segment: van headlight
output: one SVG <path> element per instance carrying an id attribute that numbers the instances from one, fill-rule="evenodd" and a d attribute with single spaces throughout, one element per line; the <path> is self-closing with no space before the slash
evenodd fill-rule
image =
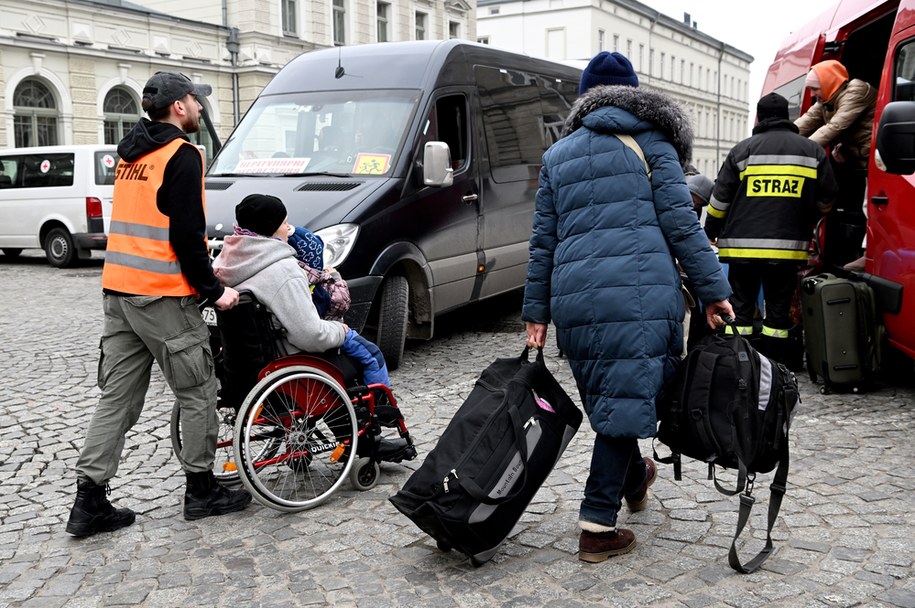
<path id="1" fill-rule="evenodd" d="M 330 267 L 336 267 L 342 264 L 346 259 L 352 250 L 357 238 L 359 231 L 359 226 L 354 224 L 340 224 L 316 231 L 315 234 L 321 238 L 324 243 L 323 258 L 325 268 Z"/>

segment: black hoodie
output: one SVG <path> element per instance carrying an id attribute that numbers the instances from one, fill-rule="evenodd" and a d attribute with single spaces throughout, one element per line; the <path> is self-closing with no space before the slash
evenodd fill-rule
<path id="1" fill-rule="evenodd" d="M 204 242 L 206 227 L 201 188 L 203 169 L 199 152 L 189 143 L 185 146 L 181 146 L 169 161 L 165 169 L 163 183 L 157 194 L 157 209 L 170 218 L 169 240 L 176 253 L 182 272 L 193 287 L 205 298 L 214 302 L 222 296 L 224 290 L 213 272 Z M 118 146 L 118 153 L 126 162 L 134 162 L 143 156 L 162 147 L 177 138 L 188 139 L 184 131 L 169 123 L 155 122 L 142 118 L 121 141 Z"/>

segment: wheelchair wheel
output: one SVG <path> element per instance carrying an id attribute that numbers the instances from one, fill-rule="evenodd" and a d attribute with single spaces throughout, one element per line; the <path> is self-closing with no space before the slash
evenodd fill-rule
<path id="1" fill-rule="evenodd" d="M 236 415 L 235 407 L 217 407 L 218 426 L 216 450 L 213 470 L 214 476 L 219 482 L 226 484 L 238 483 L 239 478 L 234 453 L 233 438 Z M 180 408 L 176 402 L 172 410 L 170 425 L 171 440 L 174 452 L 179 461 L 183 464 L 181 456 L 182 445 L 180 419 Z"/>
<path id="2" fill-rule="evenodd" d="M 358 458 L 349 475 L 350 481 L 354 488 L 361 491 L 366 491 L 376 486 L 380 475 L 380 467 L 378 463 L 367 457 Z"/>
<path id="3" fill-rule="evenodd" d="M 352 404 L 344 388 L 330 375 L 311 367 L 295 366 L 280 369 L 263 378 L 246 397 L 239 412 L 234 431 L 235 451 L 240 479 L 252 496 L 263 505 L 286 512 L 299 511 L 317 506 L 335 492 L 347 477 L 355 462 L 358 437 L 357 418 Z"/>

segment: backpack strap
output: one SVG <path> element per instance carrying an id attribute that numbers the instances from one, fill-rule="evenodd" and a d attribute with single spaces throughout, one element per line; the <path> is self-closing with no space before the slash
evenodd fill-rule
<path id="1" fill-rule="evenodd" d="M 622 143 L 636 154 L 642 162 L 646 170 L 649 181 L 652 179 L 652 171 L 641 148 L 631 135 L 617 133 L 613 135 L 618 138 Z"/>
<path id="2" fill-rule="evenodd" d="M 755 501 L 751 495 L 752 489 L 752 478 L 745 494 L 741 494 L 737 526 L 728 557 L 729 565 L 739 573 L 752 573 L 773 553 L 773 545 L 771 537 L 771 531 L 777 518 L 786 490 L 789 465 L 789 447 L 787 438 L 778 446 L 779 460 L 770 489 L 770 496 L 768 508 L 766 544 L 757 555 L 745 564 L 741 563 L 737 553 L 736 542 L 749 520 L 751 510 Z M 798 397 L 795 381 L 786 385 L 775 405 L 779 411 L 778 424 L 790 425 L 791 410 Z M 743 462 L 739 465 L 744 468 Z"/>
<path id="3" fill-rule="evenodd" d="M 751 494 L 752 488 L 752 482 L 746 493 L 740 495 L 740 506 L 736 531 L 730 549 L 728 558 L 729 564 L 735 571 L 745 574 L 755 572 L 772 553 L 774 549 L 771 536 L 771 532 L 777 518 L 786 489 L 789 460 L 787 441 L 782 448 L 779 463 L 770 488 L 770 496 L 768 508 L 766 543 L 763 549 L 754 557 L 745 564 L 741 563 L 737 553 L 736 542 L 749 520 L 750 514 L 755 501 Z"/>
<path id="4" fill-rule="evenodd" d="M 736 406 L 735 410 L 743 415 L 749 410 L 751 403 L 759 400 L 758 387 L 752 386 L 746 383 L 745 378 L 758 378 L 758 364 L 754 367 L 754 352 L 748 341 L 736 332 L 727 336 L 729 346 L 734 352 L 737 362 L 737 373 L 739 388 L 735 395 Z M 746 465 L 738 455 L 738 474 L 735 490 L 731 491 L 726 489 L 720 485 L 715 474 L 713 463 L 709 463 L 709 479 L 713 480 L 717 490 L 728 497 L 737 494 L 747 488 L 747 480 L 752 486 L 752 478 Z M 728 323 L 733 328 L 735 323 Z"/>

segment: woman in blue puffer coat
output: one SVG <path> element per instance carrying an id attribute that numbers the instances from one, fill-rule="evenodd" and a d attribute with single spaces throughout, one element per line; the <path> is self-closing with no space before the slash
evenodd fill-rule
<path id="1" fill-rule="evenodd" d="M 664 383 L 672 378 L 681 353 L 684 306 L 675 257 L 691 280 L 713 326 L 717 313 L 734 314 L 728 301 L 731 289 L 695 215 L 683 171 L 691 157 L 692 133 L 688 115 L 668 96 L 638 88 L 638 79 L 629 61 L 619 53 L 602 52 L 592 59 L 582 76 L 579 96 L 565 124 L 565 136 L 544 154 L 530 246 L 530 260 L 522 313 L 531 346 L 543 346 L 548 322 L 555 323 L 559 346 L 567 356 L 592 427 L 597 434 L 580 514 L 580 559 L 596 563 L 635 547 L 633 532 L 615 527 L 623 497 L 633 511 L 646 508 L 648 488 L 657 476 L 653 460 L 641 456 L 636 439 L 655 436 L 657 424 L 654 402 Z M 614 134 L 630 135 L 643 153 L 651 174 L 637 152 Z"/>

